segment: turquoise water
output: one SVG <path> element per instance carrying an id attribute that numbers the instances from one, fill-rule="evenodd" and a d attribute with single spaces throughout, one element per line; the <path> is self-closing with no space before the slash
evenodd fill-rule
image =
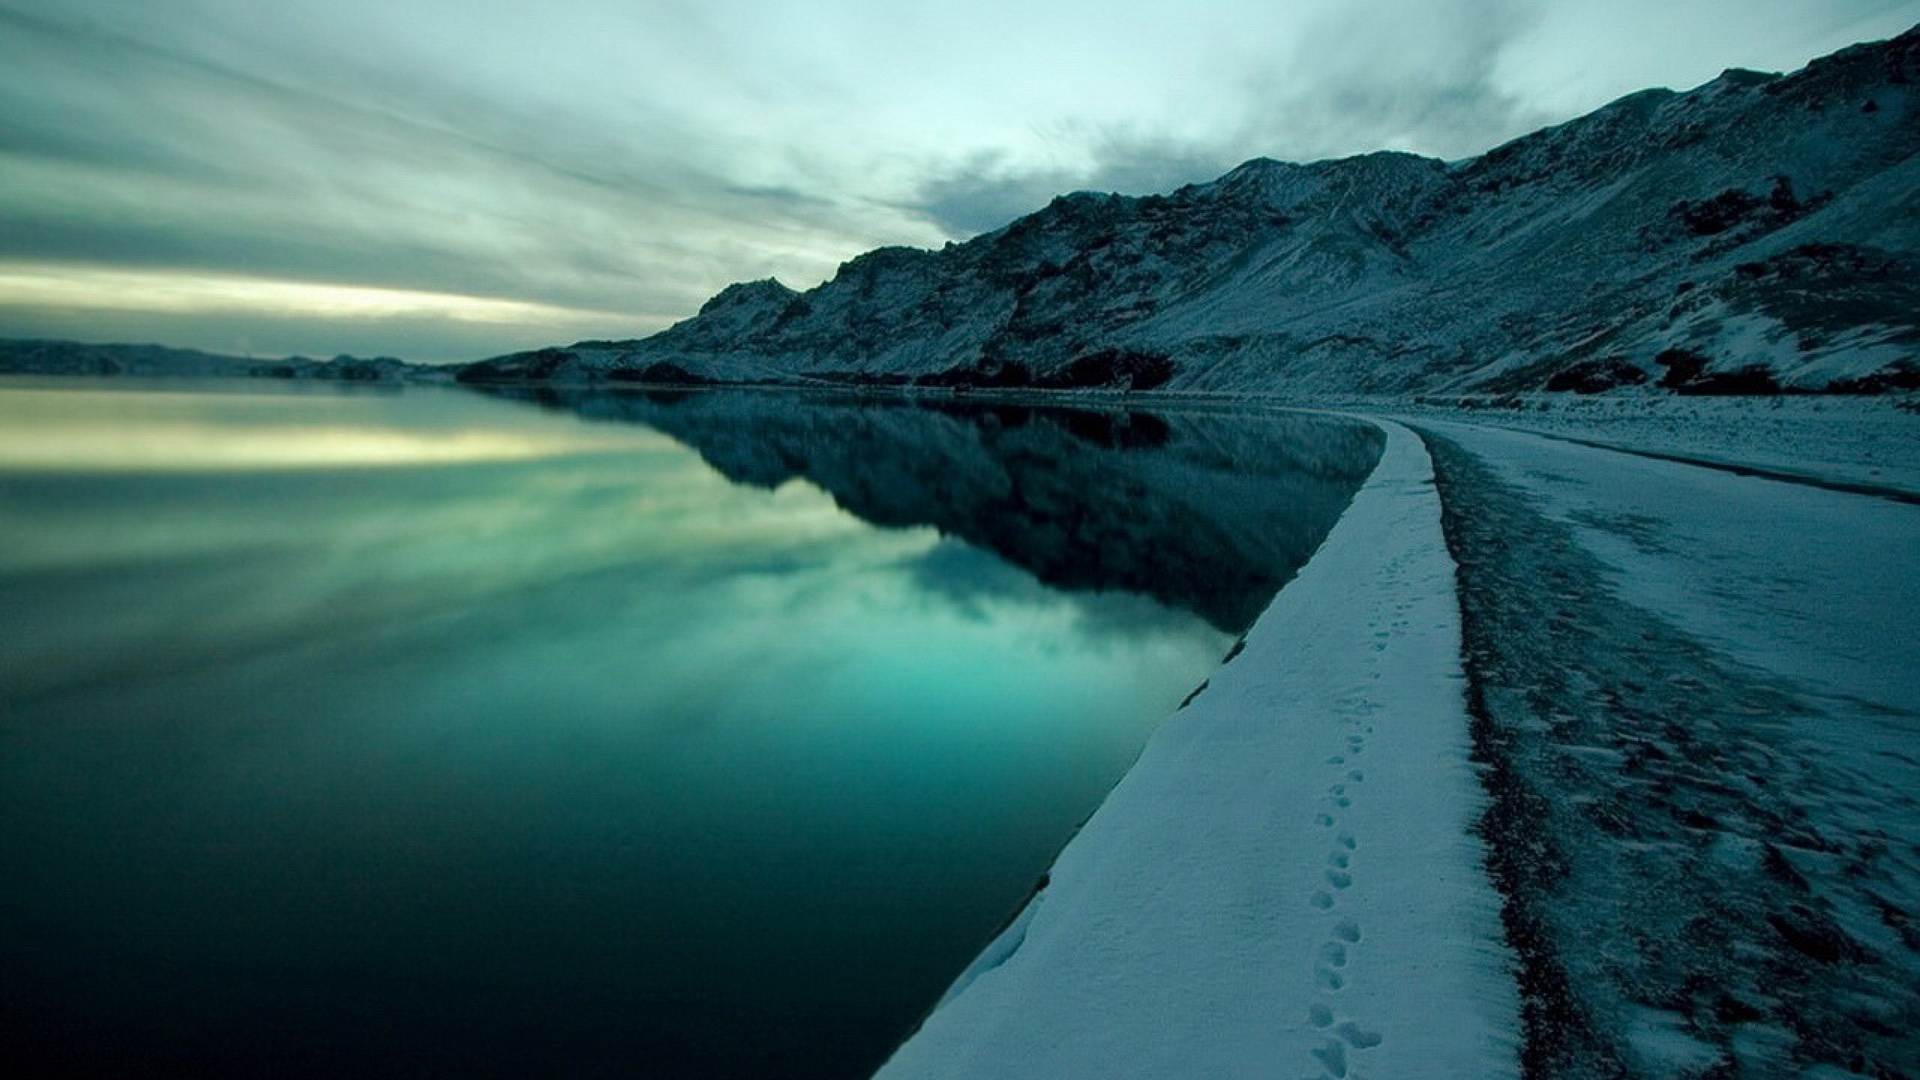
<path id="1" fill-rule="evenodd" d="M 1378 445 L 1334 425 L 1286 430 L 1303 466 L 1276 480 L 1271 436 L 1205 436 L 1212 422 L 1062 413 L 935 411 L 749 396 L 505 401 L 448 389 L 377 393 L 301 388 L 0 382 L 0 1005 L 5 1057 L 122 1075 L 852 1077 L 871 1071 L 1005 917 L 1163 717 L 1213 668 L 1251 607 L 1235 593 L 1277 585 L 1334 517 Z M 1251 473 L 1231 461 L 1236 438 L 1266 448 Z M 1303 523 L 1278 544 L 1274 516 Z"/>

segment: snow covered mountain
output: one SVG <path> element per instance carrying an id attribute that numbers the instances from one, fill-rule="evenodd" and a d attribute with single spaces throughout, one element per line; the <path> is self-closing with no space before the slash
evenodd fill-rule
<path id="1" fill-rule="evenodd" d="M 936 251 L 884 247 L 846 262 L 832 280 L 801 294 L 771 280 L 729 286 L 690 319 L 642 341 L 589 342 L 484 360 L 462 374 L 467 381 L 750 381 L 996 387 L 1387 392 L 1606 388 L 1639 382 L 1686 392 L 1763 392 L 1784 387 L 1858 392 L 1920 384 L 1920 27 L 1891 41 L 1851 47 L 1786 76 L 1734 70 L 1693 91 L 1647 90 L 1459 163 L 1389 152 L 1303 165 L 1255 159 L 1211 183 L 1140 198 L 1075 192 L 997 231 Z"/>

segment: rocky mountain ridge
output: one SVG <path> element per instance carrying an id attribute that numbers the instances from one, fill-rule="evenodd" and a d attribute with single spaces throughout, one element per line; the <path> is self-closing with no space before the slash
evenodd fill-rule
<path id="1" fill-rule="evenodd" d="M 283 359 L 257 359 L 149 344 L 91 344 L 64 340 L 0 339 L 0 374 L 59 376 L 97 376 L 223 378 L 255 377 L 353 382 L 389 382 L 443 379 L 447 373 L 390 357 L 361 358 L 344 354 L 325 360 L 296 356 Z"/>
<path id="2" fill-rule="evenodd" d="M 884 247 L 848 261 L 831 281 L 801 293 L 770 280 L 729 286 L 691 318 L 643 341 L 581 343 L 485 360 L 463 371 L 464 381 L 792 382 L 885 385 L 1383 393 L 1607 388 L 1638 383 L 1683 392 L 1864 391 L 1920 385 L 1920 27 L 1890 41 L 1851 47 L 1786 76 L 1734 70 L 1692 91 L 1647 90 L 1454 164 L 1392 151 L 1308 164 L 1252 160 L 1213 182 L 1142 198 L 1075 192 L 1001 229 L 939 251 Z"/>

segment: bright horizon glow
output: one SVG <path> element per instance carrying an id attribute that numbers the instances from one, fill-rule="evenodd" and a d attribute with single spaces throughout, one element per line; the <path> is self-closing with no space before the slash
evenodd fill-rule
<path id="1" fill-rule="evenodd" d="M 482 401 L 476 405 L 454 397 L 410 401 L 411 412 L 397 412 L 391 401 L 331 393 L 265 393 L 240 396 L 150 391 L 50 389 L 10 386 L 0 396 L 0 471 L 202 473 L 349 468 L 379 468 L 535 460 L 618 451 L 678 452 L 668 437 L 640 427 L 570 423 L 488 424 L 485 413 L 502 405 Z"/>
<path id="2" fill-rule="evenodd" d="M 555 324 L 586 315 L 613 315 L 521 301 L 387 288 L 266 279 L 178 270 L 151 270 L 19 262 L 0 264 L 0 294 L 10 302 L 41 307 L 179 313 L 303 314 L 342 318 L 385 318 L 426 316 L 460 322 L 503 324 Z"/>

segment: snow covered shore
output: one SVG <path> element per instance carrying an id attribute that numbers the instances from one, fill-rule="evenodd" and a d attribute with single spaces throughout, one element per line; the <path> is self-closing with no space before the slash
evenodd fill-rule
<path id="1" fill-rule="evenodd" d="M 1781 396 L 1693 397 L 1646 393 L 1585 396 L 1550 394 L 1511 397 L 1518 408 L 1462 408 L 1411 404 L 1403 400 L 1367 402 L 1358 409 L 1414 421 L 1461 421 L 1582 441 L 1642 454 L 1660 455 L 1835 484 L 1888 489 L 1920 497 L 1920 415 L 1910 397 Z"/>
<path id="2" fill-rule="evenodd" d="M 936 1011 L 878 1075 L 889 1080 L 926 1077 L 1508 1076 L 1516 1073 L 1517 1002 L 1493 892 L 1473 828 L 1485 801 L 1470 762 L 1453 563 L 1444 546 L 1430 462 L 1417 437 L 1392 424 L 1381 463 L 1319 552 L 1248 633 L 1244 649 L 1156 734 L 1135 766 L 1058 859 L 1042 892 L 954 985 Z"/>
<path id="3" fill-rule="evenodd" d="M 1386 455 L 1313 561 L 1278 597 L 1209 686 L 1166 726 L 1060 859 L 1042 890 L 881 1072 L 881 1077 L 1541 1076 L 1545 1078 L 1920 1075 L 1920 703 L 1920 506 L 1920 418 L 1894 400 L 1557 400 L 1545 408 L 1470 410 L 1393 403 Z"/>

